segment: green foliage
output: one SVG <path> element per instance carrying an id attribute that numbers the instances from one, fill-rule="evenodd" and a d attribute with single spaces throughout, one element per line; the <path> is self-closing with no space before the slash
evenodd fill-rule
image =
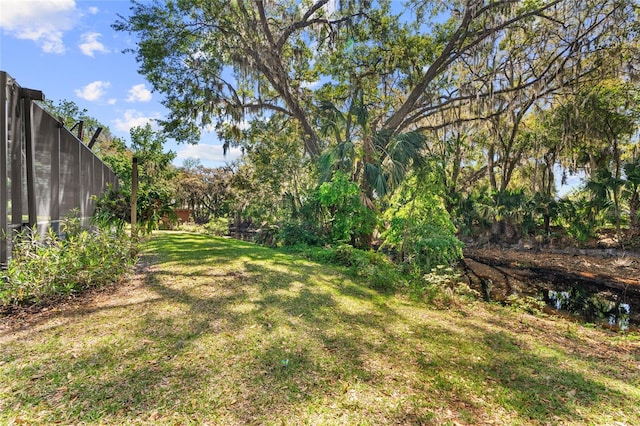
<path id="1" fill-rule="evenodd" d="M 137 222 L 140 230 L 149 233 L 158 228 L 161 221 L 166 218 L 175 223 L 177 217 L 173 211 L 172 181 L 177 174 L 170 162 L 175 158 L 175 152 L 162 152 L 167 139 L 159 133 L 152 130 L 148 123 L 145 127 L 136 127 L 131 129 L 132 152 L 128 151 L 124 144 L 118 145 L 118 149 L 111 155 L 105 156 L 104 160 L 110 165 L 122 180 L 122 184 L 118 190 L 111 189 L 107 191 L 98 199 L 94 216 L 97 221 L 103 223 L 113 223 L 120 227 L 131 220 L 132 175 L 133 171 L 131 157 L 135 156 L 138 160 Z"/>
<path id="2" fill-rule="evenodd" d="M 302 244 L 310 246 L 316 246 L 324 244 L 326 240 L 318 223 L 312 223 L 308 221 L 304 221 L 300 222 L 291 220 L 283 223 L 279 230 L 276 238 L 279 243 L 285 246 L 292 246 L 298 244 Z"/>
<path id="3" fill-rule="evenodd" d="M 131 220 L 131 194 L 121 190 L 117 190 L 110 186 L 109 189 L 96 199 L 96 204 L 93 219 L 96 223 L 105 225 L 110 223 L 120 229 L 124 228 L 125 224 Z"/>
<path id="4" fill-rule="evenodd" d="M 229 234 L 229 219 L 224 217 L 214 217 L 209 220 L 209 222 L 203 226 L 206 233 L 217 236 L 223 236 Z"/>
<path id="5" fill-rule="evenodd" d="M 319 189 L 319 199 L 322 205 L 329 210 L 330 214 L 331 228 L 331 236 L 334 241 L 349 242 L 354 243 L 359 236 L 371 234 L 376 226 L 376 216 L 374 212 L 363 204 L 361 200 L 359 188 L 357 184 L 349 179 L 347 175 L 341 172 L 336 172 L 330 182 L 324 182 Z"/>
<path id="6" fill-rule="evenodd" d="M 313 247 L 303 244 L 298 244 L 287 248 L 286 250 L 300 254 L 309 259 L 323 263 L 345 267 L 350 275 L 362 279 L 366 284 L 372 288 L 383 291 L 390 291 L 399 289 L 401 285 L 407 284 L 406 278 L 392 262 L 383 253 L 375 252 L 371 250 L 361 250 L 347 244 L 341 244 L 334 247 Z"/>
<path id="7" fill-rule="evenodd" d="M 634 153 L 634 157 L 624 163 L 623 167 L 625 176 L 624 185 L 624 189 L 622 193 L 623 197 L 627 200 L 629 208 L 629 219 L 630 237 L 640 237 L 640 156 Z"/>
<path id="8" fill-rule="evenodd" d="M 413 291 L 418 293 L 418 296 L 433 306 L 445 309 L 449 309 L 453 306 L 457 306 L 463 298 L 479 299 L 480 295 L 478 292 L 472 289 L 465 283 L 460 280 L 461 276 L 460 272 L 452 267 L 443 265 L 438 265 L 423 275 L 422 280 L 417 280 L 414 282 Z"/>
<path id="9" fill-rule="evenodd" d="M 384 214 L 385 221 L 389 224 L 388 229 L 382 235 L 384 241 L 383 246 L 389 247 L 397 253 L 399 260 L 420 272 L 428 271 L 436 265 L 449 264 L 462 257 L 462 243 L 457 239 L 455 228 L 441 198 L 423 186 L 418 186 L 415 177 L 390 199 L 390 207 Z"/>
<path id="10" fill-rule="evenodd" d="M 312 244 L 318 227 L 333 240 L 369 246 L 376 223 L 375 207 L 404 182 L 408 174 L 422 166 L 426 155 L 440 157 L 444 171 L 440 184 L 446 188 L 451 203 L 477 191 L 488 180 L 495 193 L 469 197 L 461 212 L 465 232 L 476 226 L 491 227 L 496 221 L 528 234 L 542 216 L 547 233 L 552 213 L 554 170 L 558 162 L 578 170 L 597 169 L 586 164 L 611 158 L 611 136 L 623 136 L 636 129 L 634 83 L 602 82 L 585 88 L 583 83 L 626 72 L 619 64 L 632 63 L 636 30 L 636 7 L 624 1 L 550 3 L 545 1 L 489 2 L 478 8 L 476 2 L 409 2 L 410 9 L 392 7 L 392 2 L 233 2 L 203 1 L 134 2 L 127 17 L 120 17 L 113 27 L 136 38 L 134 53 L 143 73 L 170 112 L 163 125 L 169 136 L 181 141 L 198 142 L 202 130 L 215 127 L 226 148 L 241 145 L 248 161 L 236 170 L 232 186 L 236 224 L 278 226 L 282 241 L 304 240 Z M 299 217 L 311 178 L 306 161 L 320 160 L 319 173 L 327 183 L 322 189 L 322 219 L 319 226 Z M 529 116 L 536 108 L 554 110 L 545 125 L 529 126 Z M 543 187 L 544 197 L 533 207 L 529 198 Z M 433 241 L 433 252 L 450 243 Z M 336 170 L 346 174 L 348 180 L 333 176 Z M 394 226 L 403 230 L 411 228 L 396 221 Z M 526 177 L 526 163 L 535 164 Z M 582 24 L 597 15 L 591 26 Z M 616 205 L 617 217 L 625 206 Z M 233 216 L 228 211 L 214 216 Z M 357 185 L 356 195 L 348 181 Z M 608 57 L 626 59 L 609 62 Z"/>
<path id="11" fill-rule="evenodd" d="M 51 297 L 68 295 L 90 287 L 100 286 L 117 281 L 128 271 L 135 262 L 130 239 L 122 228 L 101 226 L 88 230 L 81 230 L 77 218 L 68 218 L 63 228 L 64 238 L 60 238 L 50 229 L 41 237 L 36 229 L 24 231 L 14 237 L 12 257 L 6 270 L 0 271 L 0 304 L 5 305 L 25 303 L 38 303 Z"/>
<path id="12" fill-rule="evenodd" d="M 232 183 L 234 176 L 234 170 L 230 167 L 207 168 L 198 164 L 193 166 L 180 168 L 173 187 L 173 192 L 177 205 L 194 210 L 195 223 L 207 223 L 210 217 L 226 217 L 234 213 L 236 197 L 232 190 Z"/>
<path id="13" fill-rule="evenodd" d="M 288 246 L 302 244 L 313 246 L 322 245 L 331 242 L 330 231 L 330 226 L 326 225 L 327 212 L 320 201 L 318 187 L 306 190 L 298 200 L 291 194 L 285 194 L 282 212 L 284 216 L 279 222 L 275 238 L 278 245 Z"/>
<path id="14" fill-rule="evenodd" d="M 525 223 L 531 220 L 531 212 L 532 212 L 530 200 L 525 192 L 522 188 L 511 190 L 510 189 L 495 192 L 493 196 L 495 211 L 495 221 L 507 221 L 511 223 Z"/>
<path id="15" fill-rule="evenodd" d="M 574 238 L 578 241 L 582 242 L 586 241 L 594 236 L 597 229 L 598 222 L 592 213 L 591 202 L 581 195 L 573 199 L 564 198 L 558 201 L 557 210 L 556 223 L 561 226 L 570 237 Z"/>
<path id="16" fill-rule="evenodd" d="M 506 302 L 510 308 L 517 312 L 525 312 L 531 314 L 538 314 L 542 313 L 546 305 L 545 301 L 532 296 L 528 296 L 512 294 L 506 297 Z"/>
<path id="17" fill-rule="evenodd" d="M 531 234 L 541 229 L 548 232 L 546 218 L 555 217 L 558 209 L 557 201 L 546 194 L 538 192 L 532 196 L 523 188 L 508 189 L 500 191 L 492 191 L 484 187 L 479 187 L 465 195 L 461 195 L 454 199 L 453 209 L 455 216 L 463 234 L 476 235 L 491 229 L 492 238 L 502 241 L 514 240 Z"/>
<path id="18" fill-rule="evenodd" d="M 162 220 L 166 218 L 173 223 L 177 222 L 177 217 L 172 207 L 171 194 L 167 191 L 163 191 L 147 187 L 140 187 L 137 196 L 137 226 L 139 230 L 149 233 L 158 228 Z M 109 223 L 113 224 L 119 228 L 123 228 L 126 223 L 131 222 L 131 192 L 130 188 L 125 188 L 117 190 L 111 188 L 97 199 L 94 215 L 94 221 L 104 224 Z"/>
<path id="19" fill-rule="evenodd" d="M 454 194 L 450 196 L 453 206 L 453 215 L 458 226 L 463 234 L 473 234 L 475 230 L 480 229 L 480 230 L 488 228 L 491 224 L 493 220 L 492 213 L 492 200 L 489 191 L 485 188 L 477 188 L 473 191 L 471 191 L 467 194 Z"/>

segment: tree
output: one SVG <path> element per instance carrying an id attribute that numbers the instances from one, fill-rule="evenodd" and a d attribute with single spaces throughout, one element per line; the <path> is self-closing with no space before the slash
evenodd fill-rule
<path id="1" fill-rule="evenodd" d="M 470 125 L 481 131 L 481 137 L 457 138 L 456 169 L 450 169 L 451 187 L 455 189 L 461 175 L 479 179 L 475 172 L 484 171 L 491 180 L 500 170 L 500 188 L 507 190 L 513 175 L 528 157 L 528 141 L 520 137 L 520 126 L 533 105 L 549 104 L 554 95 L 594 78 L 617 57 L 618 49 L 632 37 L 630 26 L 636 17 L 632 0 L 446 1 L 409 0 L 402 9 L 393 1 L 255 1 L 173 1 L 133 2 L 131 17 L 120 19 L 113 27 L 138 37 L 135 49 L 141 72 L 163 97 L 171 115 L 162 123 L 169 135 L 184 141 L 197 142 L 200 130 L 214 125 L 227 144 L 268 147 L 276 152 L 282 144 L 270 144 L 266 139 L 278 139 L 278 129 L 287 122 L 287 138 L 313 160 L 329 159 L 330 170 L 345 172 L 359 186 L 363 205 L 373 209 L 382 196 L 399 187 L 412 167 L 427 152 L 433 152 L 433 132 L 450 133 L 450 126 Z M 481 142 L 486 143 L 485 159 L 477 160 Z M 244 167 L 247 176 L 254 176 L 251 167 Z M 462 157 L 462 153 L 471 153 L 472 161 Z M 493 122 L 493 132 L 482 123 Z"/>
<path id="2" fill-rule="evenodd" d="M 89 145 L 94 137 L 96 137 L 92 149 L 97 156 L 101 158 L 116 154 L 124 144 L 121 139 L 112 135 L 109 128 L 97 119 L 89 115 L 86 109 L 81 110 L 79 106 L 72 101 L 66 100 L 60 100 L 57 105 L 52 100 L 41 101 L 43 108 L 55 117 L 59 119 L 66 128 L 70 129 L 74 129 L 74 134 L 79 135 L 75 131 L 78 127 L 80 122 L 82 122 L 82 131 L 80 131 L 80 138 L 85 144 Z"/>
<path id="3" fill-rule="evenodd" d="M 194 220 L 198 223 L 207 223 L 211 216 L 218 218 L 227 217 L 234 213 L 235 196 L 232 189 L 233 169 L 229 166 L 213 168 L 208 168 L 201 165 L 197 165 L 193 167 L 184 167 L 179 170 L 176 180 L 175 197 L 177 202 L 193 210 Z"/>
<path id="4" fill-rule="evenodd" d="M 164 217 L 175 217 L 172 207 L 172 186 L 171 182 L 176 173 L 171 163 L 175 156 L 175 152 L 163 152 L 166 139 L 161 133 L 154 131 L 148 122 L 144 127 L 135 127 L 130 130 L 131 142 L 131 147 L 127 148 L 124 143 L 118 144 L 115 152 L 104 157 L 104 161 L 110 165 L 122 180 L 122 184 L 118 190 L 111 190 L 97 203 L 96 214 L 99 220 L 105 220 L 111 222 L 118 220 L 121 224 L 130 220 L 131 204 L 132 156 L 138 157 L 139 173 L 138 200 L 137 205 L 137 218 L 141 229 L 150 232 L 157 227 Z"/>
<path id="5" fill-rule="evenodd" d="M 135 127 L 130 130 L 131 144 L 130 148 L 134 156 L 138 158 L 138 163 L 140 168 L 139 175 L 140 184 L 152 186 L 159 188 L 167 188 L 171 179 L 175 176 L 176 172 L 171 163 L 176 155 L 173 151 L 164 152 L 164 146 L 166 143 L 166 137 L 161 133 L 153 130 L 149 122 L 144 127 Z"/>
<path id="6" fill-rule="evenodd" d="M 624 145 L 636 131 L 640 116 L 640 111 L 637 106 L 639 97 L 637 85 L 619 80 L 604 80 L 579 92 L 558 111 L 562 119 L 566 139 L 572 142 L 574 148 L 578 153 L 579 160 L 585 167 L 590 176 L 589 187 L 597 199 L 603 201 L 610 197 L 613 201 L 614 219 L 619 243 L 621 239 L 621 207 L 620 192 L 624 184 L 622 174 Z M 598 205 L 603 206 L 602 201 Z"/>
<path id="7" fill-rule="evenodd" d="M 113 28 L 138 35 L 137 57 L 141 73 L 147 77 L 156 91 L 163 93 L 171 115 L 163 124 L 170 134 L 180 140 L 198 141 L 199 127 L 230 120 L 238 124 L 250 114 L 282 114 L 297 121 L 302 128 L 304 149 L 316 158 L 324 147 L 312 118 L 320 89 L 314 89 L 314 81 L 341 86 L 342 81 L 366 89 L 365 102 L 376 102 L 371 135 L 381 131 L 387 138 L 409 130 L 437 128 L 443 125 L 438 114 L 461 103 L 466 104 L 574 78 L 586 64 L 598 64 L 593 55 L 601 55 L 620 41 L 614 35 L 626 28 L 627 18 L 634 14 L 627 2 L 616 0 L 595 1 L 557 0 L 534 2 L 469 0 L 447 4 L 431 1 L 411 2 L 414 14 L 392 8 L 388 2 L 345 2 L 335 11 L 328 0 L 312 2 L 272 1 L 201 1 L 133 3 L 131 17 L 119 19 Z M 527 77 L 504 85 L 495 77 L 512 58 L 526 59 L 546 51 L 544 59 L 533 63 Z M 457 64 L 481 64 L 491 51 L 496 59 L 492 67 L 462 77 L 451 72 Z M 521 49 L 509 49 L 514 46 L 500 42 L 521 31 Z M 451 78 L 458 80 L 453 86 Z"/>
<path id="8" fill-rule="evenodd" d="M 428 273 L 434 266 L 451 264 L 462 256 L 462 245 L 455 235 L 456 231 L 449 214 L 444 207 L 443 198 L 439 194 L 437 181 L 432 180 L 436 176 L 432 175 L 419 180 L 414 175 L 400 187 L 390 199 L 390 205 L 384 215 L 384 219 L 389 222 L 389 227 L 383 234 L 383 245 L 394 250 L 398 261 L 407 264 L 421 274 Z"/>
<path id="9" fill-rule="evenodd" d="M 131 18 L 123 18 L 114 25 L 114 29 L 136 33 L 140 36 L 137 53 L 142 71 L 157 91 L 166 94 L 165 104 L 172 111 L 169 119 L 164 122 L 165 128 L 178 139 L 196 141 L 200 133 L 198 125 L 208 125 L 215 119 L 224 117 L 236 123 L 241 122 L 246 114 L 269 112 L 283 114 L 298 121 L 305 135 L 304 146 L 307 152 L 316 156 L 320 154 L 321 144 L 311 123 L 305 99 L 309 90 L 304 86 L 318 78 L 311 65 L 312 53 L 311 42 L 319 37 L 329 38 L 336 31 L 338 26 L 356 16 L 350 12 L 335 19 L 329 17 L 328 0 L 319 1 L 311 5 L 286 2 L 204 1 L 189 2 L 156 2 L 152 4 L 133 2 Z"/>

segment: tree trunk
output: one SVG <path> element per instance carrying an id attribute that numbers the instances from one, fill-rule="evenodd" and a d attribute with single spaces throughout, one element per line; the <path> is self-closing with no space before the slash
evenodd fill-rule
<path id="1" fill-rule="evenodd" d="M 638 212 L 640 209 L 640 189 L 636 189 L 633 194 L 629 201 L 629 212 L 630 216 L 629 237 L 631 238 L 640 236 L 640 219 L 638 216 Z"/>
<path id="2" fill-rule="evenodd" d="M 487 170 L 487 174 L 490 182 L 491 190 L 496 191 L 497 189 L 497 183 L 494 170 L 495 164 L 494 162 L 495 150 L 493 145 L 490 145 L 488 152 Z"/>
<path id="3" fill-rule="evenodd" d="M 621 176 L 621 164 L 620 153 L 618 147 L 618 143 L 617 138 L 613 138 L 613 156 L 615 167 L 615 173 L 612 190 L 613 194 L 614 202 L 615 214 L 616 236 L 618 245 L 623 246 L 621 231 L 621 215 L 620 211 L 619 188 L 618 184 L 620 180 Z"/>
<path id="4" fill-rule="evenodd" d="M 373 163 L 373 152 L 372 141 L 370 137 L 363 137 L 363 170 L 360 182 L 360 189 L 365 207 L 369 209 L 373 210 L 373 189 L 367 178 L 366 165 Z M 368 249 L 372 247 L 373 235 L 373 229 L 369 232 L 365 233 L 359 233 L 354 242 L 356 247 L 361 248 Z"/>

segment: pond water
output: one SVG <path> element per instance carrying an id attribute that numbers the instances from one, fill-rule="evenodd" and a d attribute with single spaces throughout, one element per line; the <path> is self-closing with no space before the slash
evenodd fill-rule
<path id="1" fill-rule="evenodd" d="M 596 281 L 577 276 L 567 279 L 567 274 L 556 274 L 546 270 L 529 267 L 523 268 L 516 268 L 510 265 L 496 265 L 481 259 L 474 260 L 467 258 L 465 262 L 465 274 L 471 287 L 479 291 L 487 301 L 494 301 L 506 304 L 525 302 L 532 299 L 536 300 L 536 304 L 545 304 L 544 312 L 572 318 L 581 322 L 597 324 L 610 328 L 621 330 L 640 330 L 640 287 L 622 286 L 602 281 Z"/>
<path id="2" fill-rule="evenodd" d="M 589 322 L 604 323 L 621 330 L 628 330 L 631 325 L 630 321 L 631 315 L 631 304 L 622 302 L 616 297 L 607 297 L 607 295 L 591 294 L 583 290 L 574 288 L 568 291 L 548 290 L 546 295 L 545 302 L 557 312 L 566 312 L 577 316 L 584 319 Z"/>

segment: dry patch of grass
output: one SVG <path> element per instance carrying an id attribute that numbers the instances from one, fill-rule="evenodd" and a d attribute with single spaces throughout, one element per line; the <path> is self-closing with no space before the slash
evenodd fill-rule
<path id="1" fill-rule="evenodd" d="M 0 423 L 7 424 L 367 424 L 636 424 L 640 416 L 640 336 L 632 334 L 620 335 L 559 320 L 526 315 L 480 302 L 457 306 L 451 310 L 436 310 L 405 297 L 381 294 L 327 266 L 316 264 L 284 253 L 238 241 L 178 232 L 156 234 L 149 244 L 144 258 L 152 264 L 122 287 L 23 319 L 4 318 L 0 332 Z"/>

